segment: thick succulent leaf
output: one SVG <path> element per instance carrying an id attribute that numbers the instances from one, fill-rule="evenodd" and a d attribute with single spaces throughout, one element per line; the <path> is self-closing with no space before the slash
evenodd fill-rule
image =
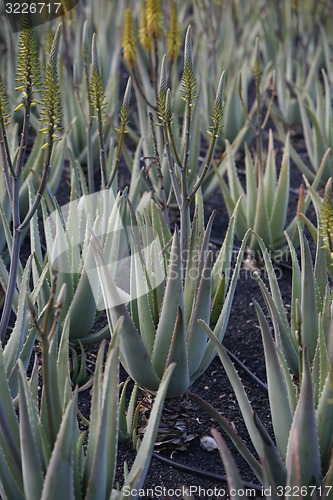
<path id="1" fill-rule="evenodd" d="M 289 197 L 290 172 L 289 159 L 289 135 L 287 137 L 284 148 L 284 150 L 279 178 L 275 193 L 273 207 L 269 217 L 271 232 L 274 242 L 279 240 L 283 233 L 286 225 L 286 221 Z"/>
<path id="2" fill-rule="evenodd" d="M 16 476 L 11 473 L 13 472 L 9 467 L 2 449 L 0 444 L 0 492 L 1 498 L 5 499 L 26 500 L 23 491 L 22 479 L 19 472 Z"/>
<path id="3" fill-rule="evenodd" d="M 182 309 L 178 308 L 177 318 L 166 362 L 166 367 L 172 364 L 176 364 L 168 387 L 166 398 L 173 398 L 178 397 L 184 394 L 188 388 L 190 384 L 188 357 L 186 338 L 186 332 L 184 319 Z"/>
<path id="4" fill-rule="evenodd" d="M 107 306 L 113 303 L 120 304 L 113 307 L 107 307 L 107 315 L 111 334 L 113 334 L 115 325 L 122 315 L 124 319 L 120 341 L 120 349 L 122 357 L 122 362 L 130 376 L 141 386 L 151 391 L 157 391 L 160 380 L 153 367 L 147 352 L 141 338 L 125 305 L 120 303 L 120 298 L 105 260 L 103 256 L 102 250 L 97 241 L 93 239 L 92 244 L 104 301 Z"/>
<path id="5" fill-rule="evenodd" d="M 322 468 L 323 474 L 327 471 L 332 460 L 333 448 L 333 368 L 331 364 L 326 379 L 318 404 L 316 418 L 318 430 L 318 435 Z"/>
<path id="6" fill-rule="evenodd" d="M 6 366 L 6 370 L 9 377 L 15 367 L 15 366 L 26 339 L 27 329 L 26 319 L 27 313 L 27 305 L 26 296 L 29 292 L 29 283 L 31 268 L 32 256 L 30 256 L 27 261 L 20 286 L 21 292 L 19 298 L 18 308 L 16 312 L 16 320 L 14 328 L 10 337 L 4 349 L 3 355 Z M 11 395 L 15 397 L 16 393 Z"/>
<path id="7" fill-rule="evenodd" d="M 290 431 L 286 459 L 287 470 L 290 471 L 295 465 L 295 460 L 299 461 L 299 478 L 293 474 L 287 479 L 290 486 L 296 485 L 309 486 L 311 485 L 320 486 L 321 482 L 321 475 L 320 452 L 319 448 L 314 400 L 309 360 L 306 347 L 304 348 L 303 355 L 303 370 L 302 383 L 298 402 Z M 281 408 L 285 408 L 285 406 L 280 406 L 280 417 L 281 415 Z"/>
<path id="8" fill-rule="evenodd" d="M 270 224 L 266 203 L 265 190 L 264 192 L 263 174 L 262 170 L 259 165 L 258 170 L 258 190 L 256 204 L 256 211 L 254 223 L 252 229 L 258 234 L 259 234 L 265 243 L 269 250 L 273 250 L 273 245 L 272 230 Z M 249 247 L 253 250 L 257 250 L 258 244 L 254 234 L 253 234 L 250 240 Z"/>
<path id="9" fill-rule="evenodd" d="M 179 307 L 184 311 L 183 272 L 182 268 L 180 242 L 178 230 L 176 229 L 174 234 L 170 260 L 170 267 L 168 272 L 167 281 L 164 298 L 152 354 L 152 363 L 159 377 L 161 377 L 166 365 L 166 360 L 170 346 L 176 322 Z"/>
<path id="10" fill-rule="evenodd" d="M 149 291 L 148 283 L 147 283 L 145 270 L 143 267 L 142 259 L 140 258 L 139 249 L 136 247 L 132 253 L 131 264 L 133 266 L 135 275 L 135 290 L 137 294 L 137 298 L 136 300 L 138 312 L 139 328 L 142 340 L 149 355 L 151 355 L 155 338 L 155 327 L 154 323 L 148 295 Z"/>
<path id="11" fill-rule="evenodd" d="M 233 247 L 235 231 L 235 222 L 239 209 L 240 204 L 240 200 L 238 200 L 233 213 L 230 218 L 226 234 L 221 248 L 219 252 L 213 267 L 212 274 L 212 289 L 213 293 L 216 293 L 219 286 L 222 275 L 223 273 L 225 277 L 225 282 L 228 286 L 232 267 L 231 262 L 233 254 Z M 227 285 L 225 288 L 225 294 L 227 289 Z"/>
<path id="12" fill-rule="evenodd" d="M 304 237 L 300 240 L 302 267 L 302 282 L 301 317 L 302 322 L 301 327 L 302 342 L 303 346 L 306 346 L 308 351 L 310 362 L 312 362 L 317 344 L 318 334 L 318 315 L 316 295 L 316 286 L 309 246 L 307 239 Z"/>
<path id="13" fill-rule="evenodd" d="M 231 146 L 229 142 L 230 141 L 226 141 L 226 149 L 228 156 L 229 161 L 228 162 L 228 171 L 227 169 L 228 175 L 229 187 L 231 195 L 233 200 L 237 200 L 245 194 L 238 176 L 237 170 Z"/>
<path id="14" fill-rule="evenodd" d="M 270 478 L 270 482 L 266 483 L 266 487 L 272 486 L 273 487 L 279 486 L 284 486 L 286 482 L 287 474 L 286 468 L 280 454 L 266 429 L 258 418 L 256 414 L 254 414 L 254 421 L 262 438 L 263 443 L 263 447 L 264 453 L 261 459 L 265 477 Z"/>
<path id="15" fill-rule="evenodd" d="M 67 316 L 65 322 L 62 328 L 58 354 L 57 359 L 57 379 L 61 401 L 62 407 L 65 409 L 70 400 L 72 396 L 71 392 L 71 388 L 70 367 L 68 362 L 69 358 L 69 321 Z"/>
<path id="16" fill-rule="evenodd" d="M 0 203 L 0 218 L 2 225 L 2 230 L 5 236 L 6 244 L 9 252 L 10 258 L 12 254 L 12 236 L 9 223 L 8 222 L 6 214 L 2 203 Z"/>
<path id="17" fill-rule="evenodd" d="M 289 326 L 287 330 L 285 330 L 280 314 L 273 299 L 260 276 L 256 273 L 255 277 L 259 284 L 260 289 L 264 298 L 272 320 L 274 331 L 275 341 L 278 347 L 284 353 L 288 366 L 292 372 L 298 375 L 299 366 L 298 361 L 298 355 L 295 341 Z"/>
<path id="18" fill-rule="evenodd" d="M 228 483 L 229 491 L 233 490 L 237 494 L 232 496 L 237 500 L 241 500 L 243 495 L 240 495 L 236 492 L 244 492 L 244 486 L 241 479 L 239 471 L 237 467 L 230 451 L 226 443 L 219 432 L 212 428 L 211 433 L 214 439 L 217 444 L 226 475 Z"/>
<path id="19" fill-rule="evenodd" d="M 298 330 L 297 319 L 298 314 L 297 311 L 297 300 L 300 304 L 302 293 L 302 288 L 301 271 L 296 252 L 295 248 L 289 236 L 286 233 L 286 238 L 288 243 L 292 264 L 292 286 L 291 309 L 291 330 L 294 334 Z"/>
<path id="20" fill-rule="evenodd" d="M 253 420 L 253 411 L 239 376 L 230 359 L 226 353 L 223 347 L 212 331 L 203 321 L 198 321 L 203 328 L 214 345 L 220 358 L 222 364 L 234 391 L 247 429 L 249 433 L 252 442 L 259 456 L 263 456 L 263 449 L 262 440 L 257 428 Z"/>
<path id="21" fill-rule="evenodd" d="M 90 414 L 90 422 L 89 437 L 87 445 L 86 456 L 83 474 L 83 489 L 86 490 L 88 483 L 90 471 L 92 470 L 93 462 L 98 443 L 101 418 L 101 409 L 100 409 L 102 394 L 102 378 L 105 348 L 105 341 L 103 341 L 100 346 L 98 351 L 94 374 L 94 382 L 92 390 L 92 394 Z"/>
<path id="22" fill-rule="evenodd" d="M 118 414 L 119 410 L 118 403 L 119 357 L 119 339 L 123 320 L 119 320 L 114 333 L 106 361 L 103 377 L 99 391 L 99 405 L 93 409 L 100 412 L 96 434 L 95 445 L 90 469 L 86 469 L 88 476 L 88 480 L 85 498 L 91 500 L 98 498 L 106 498 L 111 494 L 114 477 L 116 463 L 118 436 Z M 99 357 L 99 362 L 102 362 L 103 357 Z M 94 403 L 98 400 L 94 398 Z"/>
<path id="23" fill-rule="evenodd" d="M 285 460 L 287 448 L 288 438 L 292 422 L 292 412 L 290 406 L 287 387 L 287 382 L 285 378 L 285 373 L 281 366 L 269 328 L 268 324 L 259 304 L 255 303 L 255 306 L 259 321 L 263 340 L 267 378 L 269 397 L 274 433 L 278 449 L 283 460 Z M 280 411 L 283 407 L 283 412 Z"/>
<path id="24" fill-rule="evenodd" d="M 0 403 L 0 447 L 4 455 L 4 459 L 7 463 L 9 468 L 21 487 L 21 483 L 22 479 L 20 477 L 21 472 L 20 453 L 20 440 L 19 427 L 9 388 L 7 380 L 6 372 L 4 363 L 2 346 L 0 344 L 0 392 L 1 396 Z"/>
<path id="25" fill-rule="evenodd" d="M 42 493 L 41 500 L 55 500 L 61 498 L 65 498 L 69 500 L 74 500 L 74 478 L 73 455 L 76 445 L 75 440 L 77 436 L 75 431 L 76 423 L 76 398 L 73 398 L 66 408 L 53 450 L 46 474 Z"/>
<path id="26" fill-rule="evenodd" d="M 281 345 L 277 337 L 276 341 L 283 349 L 289 365 L 295 373 L 297 373 L 298 367 L 298 356 L 291 330 L 278 283 L 273 265 L 267 249 L 261 237 L 257 233 L 256 236 L 260 247 L 266 269 L 266 273 L 268 277 L 271 295 L 271 299 L 270 304 L 274 305 L 273 309 L 277 310 L 277 317 L 279 325 L 279 329 L 281 336 Z M 263 294 L 266 301 L 268 299 L 268 292 Z M 262 292 L 267 291 L 266 287 L 262 287 Z M 258 275 L 259 283 L 261 283 L 260 277 Z"/>
<path id="27" fill-rule="evenodd" d="M 196 372 L 201 362 L 204 355 L 207 342 L 208 341 L 207 336 L 198 322 L 199 319 L 203 320 L 206 324 L 210 324 L 211 302 L 211 278 L 212 258 L 212 254 L 210 251 L 207 256 L 205 265 L 202 271 L 200 284 L 189 325 L 187 340 L 188 364 L 190 375 Z"/>
<path id="28" fill-rule="evenodd" d="M 184 285 L 184 302 L 186 318 L 186 325 L 188 325 L 191 316 L 196 294 L 198 275 L 198 271 L 200 248 L 199 240 L 204 236 L 200 234 L 198 226 L 198 210 L 196 208 L 192 223 L 189 240 L 188 254 L 186 262 L 186 269 Z"/>
<path id="29" fill-rule="evenodd" d="M 229 437 L 238 451 L 249 465 L 256 476 L 262 484 L 263 477 L 262 473 L 263 473 L 262 467 L 248 448 L 242 439 L 237 432 L 234 426 L 229 423 L 226 418 L 221 415 L 214 407 L 204 400 L 199 396 L 193 393 L 190 393 L 190 398 L 193 400 L 211 416 L 220 426 Z"/>
<path id="30" fill-rule="evenodd" d="M 246 215 L 247 228 L 254 226 L 255 217 L 256 213 L 256 205 L 258 193 L 257 176 L 256 169 L 247 144 L 245 144 L 245 160 L 246 182 L 246 210 L 245 217 Z"/>
<path id="31" fill-rule="evenodd" d="M 227 295 L 217 322 L 214 328 L 214 336 L 221 342 L 224 336 L 227 326 L 230 314 L 233 299 L 237 284 L 240 268 L 243 261 L 243 255 L 248 239 L 250 233 L 249 229 L 245 235 L 238 253 L 236 263 L 230 283 Z M 199 377 L 206 369 L 209 365 L 214 357 L 216 351 L 214 342 L 210 339 L 207 344 L 204 356 L 198 369 L 192 376 L 192 381 Z"/>
<path id="32" fill-rule="evenodd" d="M 8 288 L 9 274 L 6 266 L 3 260 L 1 254 L 0 257 L 0 283 L 4 291 Z M 18 290 L 15 288 L 12 306 L 12 309 L 15 314 L 16 311 L 18 306 L 19 296 Z"/>
<path id="33" fill-rule="evenodd" d="M 270 128 L 269 133 L 269 138 L 267 156 L 265 169 L 264 182 L 264 188 L 266 196 L 266 201 L 269 217 L 271 217 L 273 207 L 276 193 L 277 183 L 277 177 L 276 166 L 275 155 L 272 130 Z M 253 204 L 255 208 L 255 200 Z"/>
<path id="34" fill-rule="evenodd" d="M 164 373 L 157 393 L 154 402 L 150 415 L 148 424 L 138 452 L 130 472 L 126 479 L 124 486 L 137 489 L 141 488 L 145 479 L 150 463 L 150 461 L 154 446 L 157 433 L 164 400 L 172 373 L 175 365 L 169 365 L 166 369 Z M 123 491 L 119 498 L 124 500 L 128 497 L 126 495 Z"/>
<path id="35" fill-rule="evenodd" d="M 34 500 L 41 497 L 44 479 L 42 464 L 39 447 L 37 442 L 38 438 L 38 423 L 35 411 L 30 417 L 28 402 L 29 397 L 27 393 L 29 390 L 25 378 L 25 373 L 20 364 L 19 389 L 20 430 L 22 472 L 25 496 L 27 500 Z"/>
<path id="36" fill-rule="evenodd" d="M 94 295 L 91 286 L 91 281 L 86 271 L 84 269 L 80 277 L 78 285 L 75 291 L 68 311 L 69 331 L 70 338 L 77 339 L 84 341 L 84 337 L 88 336 L 94 322 L 96 314 L 96 304 Z M 93 260 L 93 253 L 91 247 L 86 258 L 85 265 L 89 266 Z"/>

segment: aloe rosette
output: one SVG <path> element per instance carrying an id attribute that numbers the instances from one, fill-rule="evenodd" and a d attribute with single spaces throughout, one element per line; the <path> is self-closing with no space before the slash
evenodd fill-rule
<path id="1" fill-rule="evenodd" d="M 180 237 L 178 229 L 174 231 L 171 242 L 171 250 L 166 243 L 163 251 L 159 254 L 161 259 L 160 268 L 155 270 L 155 276 L 165 272 L 165 277 L 155 289 L 147 278 L 147 268 L 151 260 L 144 259 L 144 252 L 132 251 L 131 266 L 131 292 L 137 298 L 131 301 L 128 307 L 124 304 L 119 304 L 119 299 L 115 285 L 111 275 L 108 271 L 101 247 L 96 240 L 93 246 L 100 275 L 101 288 L 106 306 L 113 301 L 118 304 L 108 308 L 108 317 L 111 333 L 119 317 L 124 316 L 123 328 L 120 342 L 121 360 L 126 370 L 139 386 L 155 394 L 165 370 L 170 363 L 176 363 L 167 394 L 168 398 L 177 397 L 184 394 L 189 387 L 207 368 L 215 355 L 215 345 L 208 340 L 206 334 L 198 323 L 199 318 L 210 325 L 216 337 L 222 341 L 226 328 L 246 240 L 243 241 L 232 276 L 231 270 L 235 217 L 231 218 L 226 237 L 214 265 L 212 253 L 208 248 L 213 218 L 211 217 L 205 230 L 203 223 L 203 207 L 198 203 L 193 221 L 185 266 L 182 260 Z M 155 218 L 159 211 L 155 206 L 154 229 L 161 232 L 161 219 Z M 141 223 L 143 228 L 147 226 L 148 221 L 145 217 Z M 164 229 L 164 238 L 169 236 Z M 144 292 L 138 294 L 138 289 Z"/>

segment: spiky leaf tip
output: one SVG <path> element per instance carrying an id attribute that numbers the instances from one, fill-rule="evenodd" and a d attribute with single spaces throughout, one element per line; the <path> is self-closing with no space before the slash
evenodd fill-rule
<path id="1" fill-rule="evenodd" d="M 332 191 L 332 177 L 327 182 L 325 189 L 324 199 L 320 210 L 319 225 L 319 231 L 320 235 L 323 239 L 324 244 L 323 247 L 328 249 L 331 253 L 331 260 L 333 266 L 333 214 Z"/>
<path id="2" fill-rule="evenodd" d="M 178 18 L 177 6 L 176 2 L 173 2 L 171 8 L 170 21 L 168 34 L 167 39 L 167 44 L 168 50 L 167 49 L 168 56 L 169 61 L 174 61 L 177 59 L 181 45 L 181 33 Z"/>
<path id="3" fill-rule="evenodd" d="M 40 90 L 41 81 L 39 59 L 39 49 L 37 41 L 30 17 L 31 16 L 24 15 L 22 19 L 20 35 L 18 46 L 17 73 L 16 80 L 19 84 L 15 90 L 22 91 L 23 97 L 25 99 L 29 99 L 31 104 L 36 102 L 33 97 L 33 92 L 39 92 Z"/>
<path id="4" fill-rule="evenodd" d="M 90 103 L 92 108 L 98 112 L 102 112 L 102 111 L 106 106 L 106 100 L 104 92 L 103 83 L 98 61 L 98 55 L 96 37 L 94 32 L 92 39 L 92 59 L 91 68 L 90 91 Z"/>
<path id="5" fill-rule="evenodd" d="M 58 76 L 58 70 L 57 66 L 62 29 L 62 24 L 60 24 L 57 29 L 52 44 L 48 61 L 45 72 L 42 97 L 42 106 L 41 115 L 42 121 L 48 126 L 41 131 L 42 134 L 47 129 L 53 140 L 56 141 L 62 139 L 55 133 L 61 129 L 61 120 L 62 116 L 61 103 L 61 97 Z M 47 147 L 47 144 L 43 146 Z"/>
<path id="6" fill-rule="evenodd" d="M 153 44 L 152 43 L 152 39 L 148 32 L 147 17 L 147 0 L 142 1 L 140 16 L 139 31 L 139 38 L 140 42 L 144 48 L 149 52 L 152 48 Z"/>
<path id="7" fill-rule="evenodd" d="M 162 9 L 160 0 L 147 0 L 146 14 L 147 24 L 147 29 L 148 35 L 156 39 L 161 37 L 163 33 L 162 22 Z"/>
<path id="8" fill-rule="evenodd" d="M 184 50 L 184 69 L 182 79 L 182 85 L 183 89 L 181 90 L 185 95 L 184 99 L 191 104 L 192 99 L 196 97 L 195 93 L 196 89 L 196 79 L 193 67 L 192 54 L 192 30 L 190 25 L 187 30 L 185 41 Z"/>
<path id="9" fill-rule="evenodd" d="M 137 57 L 136 42 L 134 28 L 134 24 L 133 17 L 131 9 L 127 8 L 125 12 L 123 32 L 122 41 L 123 55 L 124 59 L 129 65 L 131 67 L 135 65 Z"/>

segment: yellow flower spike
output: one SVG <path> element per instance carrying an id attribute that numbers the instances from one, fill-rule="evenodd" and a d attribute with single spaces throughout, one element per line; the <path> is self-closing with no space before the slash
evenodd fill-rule
<path id="1" fill-rule="evenodd" d="M 327 183 L 325 188 L 325 192 L 323 202 L 320 210 L 319 229 L 319 233 L 322 238 L 324 243 L 323 247 L 330 250 L 332 257 L 333 243 L 332 235 L 333 227 L 333 214 L 332 191 L 332 178 L 330 178 Z M 332 262 L 333 265 L 333 259 Z"/>
<path id="2" fill-rule="evenodd" d="M 159 38 L 161 37 L 163 32 L 162 25 L 162 10 L 160 0 L 147 0 L 146 14 L 147 26 L 147 32 L 150 37 Z"/>
<path id="3" fill-rule="evenodd" d="M 169 29 L 167 39 L 168 54 L 168 58 L 170 61 L 174 61 L 177 59 L 181 45 L 181 34 L 180 27 L 178 22 L 178 18 L 177 5 L 174 1 L 171 8 L 170 21 Z"/>
<path id="4" fill-rule="evenodd" d="M 124 24 L 123 31 L 122 41 L 123 55 L 124 59 L 131 67 L 135 64 L 137 56 L 135 35 L 134 28 L 134 23 L 131 9 L 127 8 L 125 12 Z"/>
<path id="5" fill-rule="evenodd" d="M 148 33 L 147 20 L 147 0 L 142 1 L 140 19 L 139 34 L 139 38 L 140 42 L 144 48 L 149 52 L 152 48 L 152 39 L 149 35 Z"/>

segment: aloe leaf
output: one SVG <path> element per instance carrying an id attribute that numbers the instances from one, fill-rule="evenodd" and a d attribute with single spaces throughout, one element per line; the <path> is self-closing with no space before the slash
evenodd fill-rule
<path id="1" fill-rule="evenodd" d="M 210 251 L 207 256 L 205 265 L 202 272 L 200 284 L 189 325 L 187 340 L 187 349 L 189 357 L 188 361 L 190 374 L 195 373 L 202 360 L 207 342 L 207 336 L 201 327 L 198 323 L 199 318 L 208 324 L 210 323 L 211 303 L 211 278 L 212 258 L 212 254 Z"/>
<path id="2" fill-rule="evenodd" d="M 259 234 L 255 234 L 259 244 L 262 256 L 264 260 L 265 267 L 267 271 L 272 298 L 278 312 L 283 325 L 285 331 L 288 331 L 290 329 L 289 324 L 281 294 L 278 282 L 271 259 L 270 258 L 269 252 L 263 240 Z"/>
<path id="3" fill-rule="evenodd" d="M 83 472 L 83 489 L 86 490 L 88 483 L 90 471 L 92 470 L 93 462 L 96 450 L 98 444 L 101 415 L 100 407 L 102 388 L 102 374 L 105 350 L 105 341 L 102 341 L 98 351 L 94 374 L 94 382 L 92 392 L 90 415 L 90 422 L 89 437 L 87 445 L 85 464 Z"/>
<path id="4" fill-rule="evenodd" d="M 227 295 L 217 322 L 214 328 L 214 335 L 220 342 L 223 339 L 227 326 L 230 314 L 233 299 L 237 284 L 240 268 L 243 261 L 243 255 L 250 232 L 250 230 L 248 230 L 244 237 L 239 251 L 237 257 L 236 263 L 230 283 Z M 192 376 L 193 381 L 197 378 L 204 372 L 211 362 L 215 355 L 215 343 L 209 338 L 202 361 L 197 371 Z"/>
<path id="5" fill-rule="evenodd" d="M 281 456 L 267 431 L 261 422 L 258 418 L 256 414 L 254 414 L 254 421 L 262 438 L 263 444 L 264 453 L 261 459 L 262 464 L 265 476 L 270 478 L 270 482 L 265 484 L 267 487 L 272 486 L 273 488 L 277 486 L 284 486 L 286 482 L 287 474 L 286 468 Z"/>
<path id="6" fill-rule="evenodd" d="M 274 240 L 278 240 L 283 233 L 286 222 L 289 194 L 290 175 L 289 158 L 289 136 L 287 137 L 284 148 L 284 150 L 279 178 L 276 188 L 272 210 L 269 217 L 269 221 L 271 229 L 271 233 L 273 236 Z"/>
<path id="7" fill-rule="evenodd" d="M 157 393 L 154 402 L 150 415 L 149 421 L 142 441 L 138 452 L 129 474 L 126 479 L 123 490 L 125 486 L 131 489 L 135 489 L 139 490 L 142 486 L 150 464 L 150 460 L 153 450 L 158 429 L 160 418 L 162 412 L 164 399 L 167 391 L 169 382 L 175 365 L 169 365 L 166 369 L 164 373 Z M 122 493 L 119 498 L 125 500 L 126 496 L 122 489 Z"/>
<path id="8" fill-rule="evenodd" d="M 193 393 L 190 393 L 190 398 L 193 400 L 211 416 L 220 426 L 229 437 L 238 451 L 249 465 L 256 476 L 262 484 L 263 477 L 262 472 L 263 474 L 262 466 L 256 459 L 237 432 L 237 430 L 228 422 L 226 418 L 221 415 L 214 407 L 204 400 L 199 396 Z"/>
<path id="9" fill-rule="evenodd" d="M 280 311 L 278 310 L 274 301 L 258 273 L 255 277 L 257 280 L 261 291 L 269 311 L 273 324 L 275 340 L 277 345 L 283 352 L 289 366 L 293 373 L 298 374 L 299 367 L 298 364 L 298 355 L 296 346 L 296 342 L 289 327 L 289 324 L 286 330 L 281 317 Z"/>
<path id="10" fill-rule="evenodd" d="M 291 474 L 287 483 L 291 486 L 297 485 L 308 486 L 320 486 L 321 482 L 321 475 L 320 452 L 319 448 L 313 392 L 309 361 L 306 346 L 303 351 L 303 371 L 302 384 L 299 397 L 290 432 L 286 457 L 286 466 L 289 471 L 295 464 L 295 459 L 300 463 L 297 468 L 299 475 L 299 479 Z"/>
<path id="11" fill-rule="evenodd" d="M 301 272 L 295 249 L 289 236 L 285 233 L 289 248 L 289 252 L 291 257 L 292 265 L 292 286 L 291 309 L 291 330 L 294 334 L 298 329 L 297 320 L 296 301 L 300 302 L 302 293 L 301 278 Z"/>
<path id="12" fill-rule="evenodd" d="M 89 333 L 93 326 L 96 314 L 96 304 L 89 277 L 86 271 L 84 270 L 80 277 L 78 285 L 73 295 L 72 301 L 67 313 L 69 323 L 70 339 L 74 338 L 79 339 L 84 342 L 84 338 L 89 335 Z M 91 258 L 92 256 L 92 250 L 90 250 Z M 92 261 L 92 258 L 88 260 Z"/>
<path id="13" fill-rule="evenodd" d="M 76 419 L 76 397 L 74 397 L 71 402 L 67 405 L 52 453 L 45 478 L 41 500 L 55 500 L 61 498 L 65 498 L 69 500 L 74 500 L 74 481 L 73 450 L 75 446 L 76 431 L 75 433 Z"/>
<path id="14" fill-rule="evenodd" d="M 322 468 L 324 474 L 329 468 L 333 451 L 333 367 L 330 365 L 325 383 L 322 391 L 320 397 L 317 409 L 317 419 L 318 435 Z"/>
<path id="15" fill-rule="evenodd" d="M 199 233 L 198 210 L 196 208 L 192 223 L 188 253 L 186 264 L 186 269 L 184 285 L 184 302 L 186 318 L 186 325 L 188 325 L 192 312 L 194 304 L 194 299 L 196 295 L 196 283 L 198 278 L 199 256 L 200 251 L 199 240 Z M 200 234 L 200 239 L 203 237 Z"/>
<path id="16" fill-rule="evenodd" d="M 3 355 L 6 365 L 6 370 L 8 375 L 11 374 L 15 366 L 26 339 L 27 327 L 26 321 L 27 311 L 27 307 L 26 296 L 29 292 L 29 283 L 31 268 L 32 256 L 30 256 L 27 261 L 20 286 L 21 294 L 20 292 L 19 299 L 18 308 L 16 312 L 16 320 L 14 328 L 10 337 L 4 349 Z M 11 396 L 15 397 L 18 394 L 14 394 Z"/>
<path id="17" fill-rule="evenodd" d="M 226 149 L 229 161 L 228 162 L 228 176 L 230 193 L 233 200 L 237 200 L 245 194 L 239 179 L 238 176 L 234 158 L 231 147 L 230 143 L 226 139 Z"/>
<path id="18" fill-rule="evenodd" d="M 6 290 L 8 286 L 9 276 L 9 274 L 6 266 L 2 258 L 1 253 L 0 256 L 0 282 L 3 289 L 4 290 Z M 19 294 L 17 289 L 15 288 L 13 300 L 12 305 L 12 309 L 15 313 L 17 309 L 19 300 Z"/>
<path id="19" fill-rule="evenodd" d="M 301 311 L 302 316 L 301 321 L 302 321 L 301 328 L 302 342 L 303 346 L 307 346 L 309 356 L 311 363 L 314 356 L 318 337 L 318 315 L 316 295 L 316 286 L 308 240 L 304 237 L 302 237 L 300 242 L 302 266 L 302 288 Z"/>
<path id="20" fill-rule="evenodd" d="M 58 354 L 57 361 L 57 379 L 62 408 L 66 407 L 71 397 L 71 383 L 69 367 L 69 322 L 68 317 L 66 317 L 62 330 L 60 341 Z"/>
<path id="21" fill-rule="evenodd" d="M 165 364 L 175 325 L 179 307 L 184 311 L 183 273 L 182 268 L 180 242 L 178 231 L 176 228 L 174 235 L 170 259 L 170 267 L 168 273 L 164 298 L 152 354 L 152 363 L 159 377 L 161 377 L 165 368 Z"/>
<path id="22" fill-rule="evenodd" d="M 262 167 L 258 166 L 258 190 L 256 204 L 256 212 L 254 221 L 252 229 L 258 234 L 260 235 L 269 250 L 273 250 L 272 243 L 273 245 L 272 232 L 268 216 L 264 187 Z M 258 245 L 254 235 L 252 235 L 250 241 L 249 247 L 255 251 Z"/>
<path id="23" fill-rule="evenodd" d="M 312 165 L 318 165 L 315 157 L 313 144 L 312 137 L 312 131 L 302 98 L 299 92 L 295 89 L 299 103 L 299 107 L 301 115 L 303 131 L 307 150 L 309 157 L 311 161 Z"/>
<path id="24" fill-rule="evenodd" d="M 254 446 L 259 456 L 263 455 L 263 449 L 261 437 L 253 420 L 253 411 L 241 381 L 233 365 L 220 342 L 210 328 L 201 320 L 199 322 L 214 345 L 220 358 L 222 364 L 234 391 L 246 426 Z"/>
<path id="25" fill-rule="evenodd" d="M 135 273 L 135 288 L 137 295 L 136 303 L 137 303 L 139 326 L 140 324 L 140 332 L 142 340 L 149 355 L 151 355 L 155 338 L 155 327 L 148 297 L 149 289 L 147 285 L 146 277 L 140 257 L 138 248 L 135 248 L 135 250 L 132 254 L 131 262 Z"/>
<path id="26" fill-rule="evenodd" d="M 85 497 L 88 500 L 92 500 L 96 498 L 107 498 L 111 492 L 114 478 L 116 462 L 118 437 L 117 427 L 119 407 L 118 406 L 119 354 L 119 338 L 123 320 L 119 320 L 116 327 L 109 350 L 105 366 L 103 378 L 99 389 L 99 405 L 93 410 L 100 412 L 96 434 L 95 445 L 90 469 L 86 469 L 88 473 L 88 479 Z M 102 362 L 102 357 L 100 357 L 98 362 Z M 98 402 L 95 398 L 93 402 Z"/>
<path id="27" fill-rule="evenodd" d="M 21 487 L 21 481 L 20 477 L 21 473 L 20 442 L 19 427 L 7 381 L 7 377 L 4 363 L 2 346 L 0 344 L 0 392 L 1 396 L 0 405 L 0 447 L 4 455 L 4 459 L 7 463 L 9 468 Z"/>
<path id="28" fill-rule="evenodd" d="M 237 493 L 243 491 L 244 486 L 241 479 L 240 475 L 231 453 L 226 443 L 218 431 L 212 428 L 211 433 L 218 447 L 221 459 L 223 463 L 224 469 L 227 477 L 229 490 L 235 491 L 237 494 L 233 495 L 236 500 L 241 500 L 242 496 Z"/>
<path id="29" fill-rule="evenodd" d="M 172 364 L 176 364 L 168 388 L 166 396 L 168 398 L 178 397 L 184 394 L 190 385 L 190 381 L 187 346 L 186 339 L 186 332 L 183 313 L 179 306 L 174 331 L 166 361 L 166 367 Z"/>
<path id="30" fill-rule="evenodd" d="M 247 226 L 247 228 L 253 227 L 255 219 L 256 211 L 256 203 L 258 194 L 257 181 L 256 169 L 247 144 L 245 144 L 245 160 L 246 182 L 246 211 L 245 215 Z M 242 209 L 244 205 L 242 202 Z"/>
<path id="31" fill-rule="evenodd" d="M 9 253 L 10 257 L 12 253 L 12 237 L 10 228 L 2 203 L 0 203 L 0 219 L 2 223 L 3 231 L 5 236 L 7 248 L 8 248 Z"/>
<path id="32" fill-rule="evenodd" d="M 107 310 L 108 320 L 111 333 L 113 335 L 114 325 L 122 315 L 124 319 L 120 341 L 120 347 L 122 358 L 122 362 L 129 374 L 138 384 L 143 386 L 152 391 L 156 391 L 158 387 L 160 380 L 153 367 L 146 349 L 125 305 L 121 301 L 109 270 L 104 258 L 102 250 L 96 239 L 92 240 L 92 246 L 97 266 L 97 270 L 104 300 Z M 109 306 L 116 302 L 118 305 L 111 307 Z"/>
<path id="33" fill-rule="evenodd" d="M 25 373 L 21 366 L 19 381 L 19 398 L 20 420 L 20 432 L 21 450 L 22 472 L 25 496 L 27 500 L 33 500 L 41 497 L 41 494 L 44 480 L 41 459 L 38 448 L 35 441 L 38 434 L 38 421 L 35 415 L 30 418 L 28 403 L 28 398 L 27 391 L 29 391 L 25 379 Z"/>
<path id="34" fill-rule="evenodd" d="M 277 177 L 275 155 L 272 130 L 270 128 L 269 133 L 269 138 L 267 155 L 265 171 L 264 180 L 264 188 L 266 196 L 266 200 L 269 218 L 271 219 L 272 210 L 276 193 L 277 183 Z M 252 210 L 255 210 L 255 200 L 252 200 Z M 247 196 L 249 193 L 248 188 L 247 190 Z M 288 193 L 286 191 L 286 196 Z M 250 209 L 250 205 L 248 208 Z"/>
<path id="35" fill-rule="evenodd" d="M 226 286 L 229 282 L 231 271 L 231 262 L 233 254 L 233 247 L 235 231 L 235 223 L 236 219 L 239 209 L 240 204 L 240 200 L 238 200 L 233 213 L 230 218 L 226 234 L 221 248 L 219 252 L 213 267 L 212 274 L 212 290 L 216 292 L 219 285 L 220 287 L 220 281 L 223 273 L 225 277 Z M 227 285 L 225 288 L 225 294 L 227 289 Z"/>
<path id="36" fill-rule="evenodd" d="M 266 319 L 258 303 L 255 303 L 255 308 L 258 316 L 263 340 L 267 378 L 269 397 L 272 419 L 272 423 L 277 444 L 278 449 L 283 460 L 286 456 L 288 438 L 292 422 L 292 414 L 290 406 L 287 388 L 287 382 L 285 378 L 285 374 L 281 367 Z M 283 407 L 283 412 L 280 411 Z"/>

